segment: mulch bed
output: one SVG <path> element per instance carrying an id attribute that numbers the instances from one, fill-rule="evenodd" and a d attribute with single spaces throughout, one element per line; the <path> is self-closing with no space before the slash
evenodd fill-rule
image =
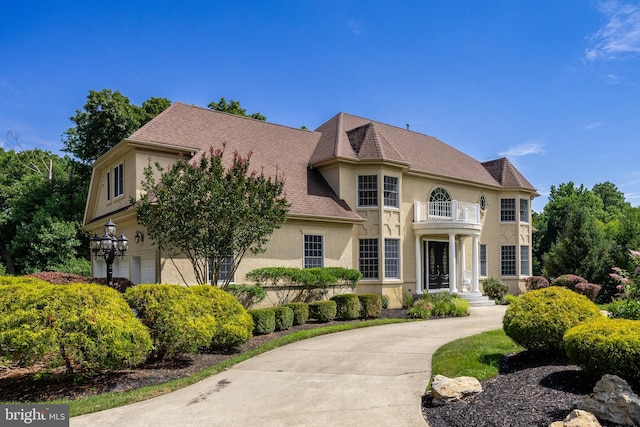
<path id="1" fill-rule="evenodd" d="M 27 369 L 0 365 L 0 402 L 42 402 L 63 399 L 74 400 L 110 392 L 119 392 L 162 383 L 187 376 L 226 360 L 232 357 L 257 348 L 266 343 L 282 336 L 304 330 L 334 325 L 360 322 L 356 321 L 334 321 L 326 323 L 309 322 L 303 325 L 294 326 L 288 330 L 254 337 L 244 344 L 229 352 L 214 352 L 191 355 L 185 355 L 179 359 L 163 362 L 150 362 L 133 369 L 104 373 L 89 377 L 82 377 L 65 374 L 62 369 L 42 374 L 38 374 L 38 366 Z M 381 318 L 407 318 L 407 311 L 400 309 L 383 310 Z"/>

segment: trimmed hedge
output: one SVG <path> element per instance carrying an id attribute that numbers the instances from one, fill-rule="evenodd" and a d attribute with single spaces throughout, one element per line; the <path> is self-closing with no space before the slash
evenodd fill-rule
<path id="1" fill-rule="evenodd" d="M 252 317 L 237 299 L 229 293 L 215 286 L 207 285 L 199 285 L 190 287 L 190 291 L 204 298 L 208 304 L 210 313 L 216 319 L 216 324 L 211 343 L 211 348 L 228 349 L 233 348 L 246 342 L 252 337 L 252 333 L 254 326 Z"/>
<path id="2" fill-rule="evenodd" d="M 286 306 L 282 306 L 273 308 L 275 317 L 275 331 L 282 331 L 287 330 L 293 325 L 294 317 L 294 313 L 292 309 Z"/>
<path id="3" fill-rule="evenodd" d="M 263 308 L 259 309 L 252 309 L 247 312 L 252 316 L 254 324 L 253 335 L 264 335 L 269 334 L 274 332 L 276 327 L 276 321 L 275 310 L 272 308 Z"/>
<path id="4" fill-rule="evenodd" d="M 508 305 L 503 321 L 503 328 L 505 332 L 513 341 L 529 350 L 563 353 L 564 349 L 563 336 L 567 330 L 587 320 L 600 319 L 603 315 L 598 307 L 591 301 L 585 297 L 565 288 L 553 286 L 525 293 Z"/>
<path id="5" fill-rule="evenodd" d="M 637 383 L 640 379 L 640 321 L 624 319 L 603 319 L 586 322 L 569 329 L 564 336 L 564 344 L 566 353 L 572 361 L 586 370 L 599 377 L 606 373 L 618 375 L 628 381 Z"/>
<path id="6" fill-rule="evenodd" d="M 352 320 L 360 318 L 360 300 L 356 294 L 341 294 L 331 297 L 330 300 L 336 301 L 336 318 L 343 320 Z"/>
<path id="7" fill-rule="evenodd" d="M 29 284 L 4 286 L 0 295 L 0 354 L 23 366 L 28 366 L 39 363 L 48 368 L 65 366 L 68 372 L 78 371 L 88 373 L 127 368 L 144 362 L 152 347 L 152 341 L 147 330 L 116 291 L 99 285 L 83 284 L 53 285 L 46 283 L 33 284 L 30 279 L 25 281 Z"/>
<path id="8" fill-rule="evenodd" d="M 382 297 L 378 294 L 359 294 L 358 297 L 360 302 L 361 308 L 360 316 L 364 319 L 378 318 L 381 316 L 382 308 Z"/>
<path id="9" fill-rule="evenodd" d="M 211 344 L 217 325 L 216 319 L 211 313 L 211 304 L 203 297 L 193 292 L 189 288 L 178 285 L 162 284 L 145 284 L 135 286 L 126 290 L 124 297 L 131 307 L 138 312 L 138 316 L 149 329 L 154 343 L 153 357 L 162 359 L 171 358 L 183 353 L 197 353 L 199 349 L 207 347 Z"/>
<path id="10" fill-rule="evenodd" d="M 556 278 L 551 281 L 551 286 L 565 287 L 571 290 L 575 290 L 575 286 L 580 283 L 587 283 L 588 281 L 582 277 L 574 274 L 566 274 Z"/>
<path id="11" fill-rule="evenodd" d="M 541 276 L 530 276 L 525 279 L 525 286 L 528 291 L 542 289 L 550 286 L 549 281 L 545 277 Z"/>
<path id="12" fill-rule="evenodd" d="M 309 316 L 309 307 L 307 303 L 301 302 L 295 302 L 291 303 L 285 304 L 283 305 L 292 309 L 294 314 L 293 325 L 301 325 L 307 323 Z"/>
<path id="13" fill-rule="evenodd" d="M 336 318 L 337 309 L 337 305 L 336 301 L 332 300 L 325 300 L 321 301 L 316 301 L 309 304 L 309 317 L 318 321 L 322 323 L 330 322 Z"/>

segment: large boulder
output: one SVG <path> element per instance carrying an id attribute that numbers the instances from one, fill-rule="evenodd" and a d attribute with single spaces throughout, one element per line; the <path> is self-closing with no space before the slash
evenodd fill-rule
<path id="1" fill-rule="evenodd" d="M 593 394 L 584 398 L 576 403 L 576 407 L 592 413 L 600 420 L 622 425 L 635 426 L 640 425 L 640 397 L 634 393 L 626 381 L 615 375 L 605 374 L 595 385 Z"/>
<path id="2" fill-rule="evenodd" d="M 551 423 L 549 427 L 601 427 L 601 425 L 598 421 L 596 417 L 592 414 L 586 411 L 575 409 L 562 421 L 558 421 Z"/>
<path id="3" fill-rule="evenodd" d="M 436 375 L 433 380 L 431 393 L 432 397 L 432 401 L 434 405 L 441 405 L 459 400 L 467 396 L 479 393 L 483 390 L 481 384 L 476 378 L 470 377 L 464 377 L 449 378 L 442 375 Z"/>

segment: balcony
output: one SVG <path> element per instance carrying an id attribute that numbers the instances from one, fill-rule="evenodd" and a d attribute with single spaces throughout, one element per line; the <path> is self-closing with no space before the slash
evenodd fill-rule
<path id="1" fill-rule="evenodd" d="M 480 217 L 480 206 L 476 203 L 459 202 L 454 200 L 447 202 L 414 202 L 414 229 L 416 230 L 449 228 L 447 229 L 470 229 L 479 230 L 481 226 Z"/>

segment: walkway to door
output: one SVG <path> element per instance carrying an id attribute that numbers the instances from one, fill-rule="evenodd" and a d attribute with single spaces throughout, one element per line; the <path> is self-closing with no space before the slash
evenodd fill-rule
<path id="1" fill-rule="evenodd" d="M 431 359 L 434 351 L 447 342 L 482 332 L 501 328 L 505 306 L 472 307 L 470 317 L 432 320 L 365 328 L 322 336 L 288 345 L 253 358 L 186 388 L 153 399 L 114 409 L 72 418 L 70 427 L 121 426 L 125 427 L 152 426 L 334 426 L 427 426 L 421 414 L 421 399 L 431 375 Z"/>

